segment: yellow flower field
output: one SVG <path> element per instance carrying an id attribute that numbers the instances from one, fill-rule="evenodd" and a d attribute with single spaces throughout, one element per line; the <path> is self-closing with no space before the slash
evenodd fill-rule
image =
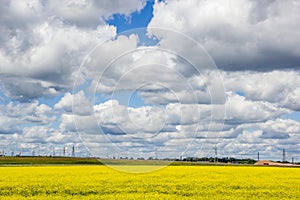
<path id="1" fill-rule="evenodd" d="M 0 167 L 0 199 L 141 199 L 245 199 L 300 199 L 300 168 L 257 167 L 235 166 L 170 166 L 151 173 L 141 174 L 132 174 L 116 171 L 105 166 L 23 166 L 21 167 Z M 144 166 L 135 166 L 139 168 Z"/>

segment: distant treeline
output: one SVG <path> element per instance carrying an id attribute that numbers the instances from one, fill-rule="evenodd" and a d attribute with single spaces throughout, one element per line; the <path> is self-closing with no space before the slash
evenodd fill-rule
<path id="1" fill-rule="evenodd" d="M 241 159 L 230 157 L 224 157 L 220 158 L 214 157 L 200 157 L 202 158 L 194 157 L 186 157 L 188 158 L 176 159 L 173 161 L 197 162 L 202 162 L 219 163 L 224 163 L 241 164 L 253 164 L 257 162 L 257 160 L 251 159 L 249 158 Z M 171 160 L 173 159 L 163 159 L 166 160 Z"/>
<path id="2" fill-rule="evenodd" d="M 188 158 L 176 159 L 173 161 L 178 161 L 195 162 L 201 162 L 220 163 L 224 163 L 241 164 L 253 164 L 257 162 L 259 160 L 255 160 L 250 158 L 242 158 L 242 159 L 230 157 L 224 157 L 220 158 L 212 157 L 200 157 L 202 158 L 194 157 L 186 157 Z M 290 163 L 292 162 L 286 161 L 275 161 L 273 162 L 284 163 Z M 292 163 L 295 164 L 300 164 L 300 162 L 295 162 L 297 163 Z M 170 158 L 169 160 L 171 160 Z"/>

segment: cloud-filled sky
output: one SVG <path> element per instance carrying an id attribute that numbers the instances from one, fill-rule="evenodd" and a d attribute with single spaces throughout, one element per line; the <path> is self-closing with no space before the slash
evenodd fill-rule
<path id="1" fill-rule="evenodd" d="M 213 0 L 168 0 L 164 1 L 140 0 L 93 0 L 49 1 L 29 0 L 19 1 L 3 0 L 0 4 L 0 146 L 8 156 L 20 152 L 24 155 L 62 155 L 64 147 L 67 155 L 71 155 L 72 146 L 76 147 L 76 155 L 81 156 L 91 155 L 103 157 L 168 157 L 175 158 L 191 156 L 214 156 L 214 148 L 218 147 L 218 157 L 256 158 L 257 151 L 265 159 L 281 160 L 284 147 L 287 160 L 300 161 L 300 23 L 300 2 L 293 0 L 282 1 L 276 0 L 261 1 L 255 0 L 227 0 L 223 1 Z"/>

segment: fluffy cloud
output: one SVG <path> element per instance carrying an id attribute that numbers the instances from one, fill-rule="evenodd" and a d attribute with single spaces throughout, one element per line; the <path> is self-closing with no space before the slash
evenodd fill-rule
<path id="1" fill-rule="evenodd" d="M 116 73 L 120 74 L 125 71 L 120 69 L 118 70 L 110 70 L 110 63 L 116 60 L 122 55 L 128 52 L 133 51 L 137 48 L 138 41 L 139 39 L 137 35 L 133 34 L 127 37 L 122 35 L 113 40 L 109 40 L 97 46 L 87 57 L 84 61 L 85 61 L 80 69 L 80 71 L 83 75 L 87 76 L 86 79 L 90 79 L 94 81 L 93 83 L 96 87 L 98 79 L 102 77 L 107 77 L 107 70 L 114 74 L 109 75 L 114 77 Z M 127 64 L 131 64 L 132 62 L 124 60 L 127 62 L 122 64 L 122 67 Z M 106 92 L 104 85 L 102 90 L 101 88 L 101 92 Z M 106 72 L 106 76 L 102 74 Z M 117 68 L 112 68 L 115 69 Z"/>
<path id="2" fill-rule="evenodd" d="M 263 138 L 278 139 L 286 139 L 294 136 L 296 134 L 297 136 L 300 130 L 300 123 L 296 121 L 292 120 L 276 119 L 278 120 L 272 120 L 268 121 L 265 123 L 260 125 L 260 129 L 264 130 L 264 131 L 261 137 Z"/>
<path id="3" fill-rule="evenodd" d="M 98 153 L 99 147 L 105 152 L 115 148 L 126 149 L 126 151 L 132 153 L 136 152 L 138 147 L 140 152 L 144 152 L 155 147 L 160 148 L 160 152 L 170 151 L 179 155 L 188 147 L 195 152 L 202 151 L 207 152 L 219 141 L 222 146 L 223 142 L 228 143 L 227 147 L 236 143 L 237 147 L 241 144 L 249 144 L 257 142 L 258 147 L 260 143 L 266 144 L 269 140 L 290 138 L 290 130 L 296 132 L 299 128 L 299 124 L 292 120 L 279 120 L 278 117 L 290 112 L 288 109 L 278 108 L 273 104 L 259 101 L 250 101 L 243 97 L 232 93 L 228 93 L 225 105 L 187 104 L 172 103 L 162 107 L 144 106 L 136 108 L 120 105 L 118 101 L 114 100 L 110 100 L 94 106 L 94 115 L 86 116 L 63 114 L 60 128 L 66 132 L 78 132 L 82 139 L 86 144 L 91 145 Z M 200 140 L 206 144 L 201 149 L 193 144 L 193 140 Z M 226 115 L 220 114 L 225 106 L 226 111 Z M 178 149 L 177 144 L 181 144 L 184 149 Z M 213 108 L 218 115 L 213 116 Z M 104 147 L 103 142 L 105 141 L 109 142 Z M 277 122 L 278 126 L 274 126 Z M 103 139 L 103 134 L 106 135 Z"/>
<path id="4" fill-rule="evenodd" d="M 11 118 L 4 116 L 0 116 L 0 133 L 3 134 L 12 134 L 16 132 L 21 132 L 21 128 L 17 126 L 19 122 L 19 121 L 13 118 Z"/>
<path id="5" fill-rule="evenodd" d="M 81 26 L 90 26 L 95 25 L 100 23 L 104 23 L 104 19 L 106 19 L 117 13 L 122 14 L 127 16 L 131 13 L 136 11 L 140 11 L 145 5 L 146 1 L 144 0 L 120 0 L 114 1 L 106 0 L 102 1 L 92 0 L 84 0 L 86 1 L 78 0 L 74 0 L 70 1 L 66 0 L 60 1 L 62 0 L 49 0 L 51 1 L 46 1 L 45 6 L 46 10 L 50 13 L 48 14 L 63 18 L 63 20 L 69 23 L 74 23 Z"/>
<path id="6" fill-rule="evenodd" d="M 95 106 L 95 114 L 100 125 L 105 128 L 109 129 L 111 127 L 116 126 L 124 133 L 131 134 L 134 136 L 141 134 L 143 135 L 148 133 L 152 133 L 156 134 L 163 129 L 164 124 L 166 120 L 166 114 L 163 109 L 158 107 L 154 107 L 146 106 L 138 108 L 127 107 L 120 105 L 117 101 L 113 100 Z"/>
<path id="7" fill-rule="evenodd" d="M 291 157 L 296 157 L 299 153 L 298 149 L 299 145 L 298 141 L 300 138 L 298 133 L 300 126 L 299 122 L 294 120 L 286 119 L 276 119 L 274 120 L 269 120 L 262 123 L 242 124 L 231 130 L 231 137 L 227 138 L 220 139 L 218 145 L 219 153 L 225 155 L 227 154 L 236 156 L 243 155 L 249 157 L 256 158 L 257 152 L 260 152 L 261 158 L 264 159 L 268 159 L 271 157 L 274 159 L 282 160 L 282 148 L 288 149 L 288 156 L 287 156 L 290 161 Z"/>
<path id="8" fill-rule="evenodd" d="M 62 133 L 54 129 L 48 127 L 38 126 L 34 126 L 32 127 L 25 127 L 22 133 L 18 134 L 17 133 L 8 135 L 4 135 L 2 138 L 2 145 L 4 145 L 4 150 L 6 155 L 15 155 L 21 153 L 21 155 L 39 155 L 48 156 L 50 155 L 63 156 L 63 149 L 65 149 L 65 156 L 71 156 L 72 147 L 75 146 L 76 155 L 86 155 L 87 150 L 80 142 L 79 138 L 74 136 L 74 135 Z"/>
<path id="9" fill-rule="evenodd" d="M 57 104 L 55 104 L 54 108 L 57 110 L 63 110 L 68 113 L 70 113 L 76 115 L 91 115 L 93 112 L 93 107 L 90 101 L 86 98 L 84 93 L 83 91 L 79 91 L 79 92 L 73 95 L 69 93 L 66 93 Z"/>
<path id="10" fill-rule="evenodd" d="M 288 68 L 298 68 L 300 53 L 298 36 L 300 31 L 300 26 L 293 23 L 300 20 L 299 12 L 300 8 L 299 2 L 291 0 L 287 1 L 266 1 L 262 3 L 258 1 L 243 0 L 238 2 L 233 0 L 227 0 L 223 2 L 215 1 L 198 1 L 194 0 L 182 1 L 171 1 L 164 2 L 156 2 L 154 9 L 154 15 L 148 27 L 161 27 L 179 31 L 192 37 L 202 45 L 209 53 L 220 68 L 228 70 L 240 70 L 249 69 L 257 71 Z M 161 46 L 168 49 L 177 45 L 179 54 L 189 50 L 185 48 L 179 48 L 184 46 L 184 41 L 178 41 L 164 32 L 149 28 L 150 33 L 159 37 Z M 193 60 L 197 59 L 197 54 L 193 52 L 191 47 L 189 53 L 193 55 Z"/>
<path id="11" fill-rule="evenodd" d="M 11 98 L 19 100 L 33 99 L 45 95 L 50 92 L 45 92 L 42 90 L 53 90 L 58 91 L 70 88 L 75 80 L 77 71 L 85 53 L 93 46 L 114 34 L 114 29 L 107 26 L 100 27 L 95 30 L 83 30 L 70 26 L 64 26 L 61 22 L 55 21 L 36 25 L 33 29 L 23 32 L 16 32 L 11 34 L 9 39 L 4 43 L 4 47 L 0 51 L 0 56 L 1 64 L 0 66 L 1 74 L 6 74 L 6 78 L 1 81 Z M 18 79 L 19 86 L 12 82 L 14 78 L 20 76 L 25 78 Z M 27 87 L 33 87 L 36 91 L 32 94 L 28 93 Z M 23 98 L 19 98 L 20 94 Z"/>
<path id="12" fill-rule="evenodd" d="M 58 143 L 67 142 L 67 136 L 62 134 L 56 130 L 55 129 L 41 126 L 35 126 L 31 127 L 26 127 L 23 129 L 23 133 L 18 137 L 25 143 L 38 143 L 36 144 L 43 143 Z"/>
<path id="13" fill-rule="evenodd" d="M 13 26 L 19 26 L 20 24 L 24 25 L 30 23 L 35 23 L 39 21 L 43 21 L 44 19 L 51 18 L 55 17 L 60 19 L 64 22 L 68 24 L 72 24 L 80 26 L 96 26 L 104 23 L 104 19 L 106 19 L 117 13 L 124 15 L 128 15 L 133 12 L 141 10 L 145 5 L 146 1 L 144 0 L 123 0 L 111 1 L 107 0 L 103 1 L 85 0 L 74 0 L 70 1 L 64 0 L 60 1 L 56 0 L 48 0 L 44 1 L 34 0 L 28 0 L 19 2 L 7 0 L 4 0 L 2 3 L 0 16 L 1 16 L 0 22 L 4 22 Z"/>
<path id="14" fill-rule="evenodd" d="M 1 129 L 0 128 L 1 133 L 3 133 L 10 134 L 23 132 L 21 126 L 27 126 L 25 125 L 35 124 L 44 125 L 49 123 L 56 119 L 54 115 L 53 117 L 52 108 L 44 104 L 39 104 L 38 101 L 34 101 L 30 103 L 23 103 L 15 104 L 11 102 L 6 105 L 2 105 L 0 106 L 1 110 L 0 115 L 1 121 L 0 119 Z"/>
<path id="15" fill-rule="evenodd" d="M 53 119 L 51 116 L 52 112 L 52 108 L 44 104 L 39 105 L 38 101 L 35 101 L 31 103 L 19 104 L 15 105 L 11 102 L 5 106 L 3 106 L 3 111 L 2 111 L 5 116 L 12 117 L 23 121 L 40 123 L 44 124 L 49 122 L 49 121 Z"/>
<path id="16" fill-rule="evenodd" d="M 249 123 L 265 121 L 269 119 L 273 119 L 290 112 L 288 109 L 285 109 L 279 108 L 269 103 L 263 102 L 254 102 L 245 100 L 245 98 L 241 96 L 228 93 L 228 100 L 225 105 L 226 109 L 226 115 L 225 122 L 228 123 Z"/>
<path id="17" fill-rule="evenodd" d="M 96 48 L 87 59 L 82 68 L 82 74 L 85 74 L 88 81 L 90 78 L 92 83 L 89 91 L 91 92 L 111 94 L 113 97 L 115 93 L 122 91 L 136 91 L 145 102 L 151 104 L 167 104 L 171 102 L 191 103 L 220 104 L 224 103 L 225 99 L 225 93 L 223 84 L 219 73 L 216 68 L 206 69 L 202 69 L 194 66 L 190 63 L 185 58 L 173 53 L 159 47 L 147 47 L 143 46 L 137 47 L 138 39 L 136 35 L 130 35 L 129 37 L 121 36 L 115 40 L 104 44 Z M 213 67 L 213 63 L 211 62 L 208 64 Z M 204 58 L 209 62 L 209 57 Z"/>
<path id="18" fill-rule="evenodd" d="M 2 84 L 3 89 L 0 89 L 6 96 L 11 98 L 12 99 L 17 100 L 21 102 L 28 102 L 29 100 L 33 100 L 43 96 L 48 97 L 52 97 L 64 91 L 65 89 L 64 87 L 60 87 L 54 84 L 48 84 L 50 83 L 45 81 L 32 79 L 30 78 L 20 77 L 17 75 L 11 75 L 5 74 L 7 75 L 0 75 L 0 84 Z"/>
<path id="19" fill-rule="evenodd" d="M 195 72 L 192 76 L 186 77 L 178 71 L 173 69 L 169 70 L 167 66 L 167 70 L 161 70 L 162 72 L 152 78 L 146 79 L 147 80 L 158 81 L 152 82 L 145 87 L 139 88 L 139 95 L 143 98 L 146 103 L 162 104 L 175 103 L 177 102 L 185 104 L 224 104 L 225 100 L 225 92 L 223 84 L 221 77 L 218 72 L 214 70 L 210 71 L 202 71 L 200 74 Z M 159 79 L 165 76 L 169 79 Z M 189 67 L 185 66 L 185 69 L 189 70 Z M 174 68 L 177 66 L 175 64 Z"/>
<path id="20" fill-rule="evenodd" d="M 260 73 L 246 72 L 239 72 L 223 73 L 223 77 L 224 83 L 226 90 L 233 91 L 238 93 L 242 93 L 247 99 L 255 101 L 265 101 L 277 104 L 279 106 L 298 111 L 300 107 L 299 103 L 300 91 L 299 92 L 300 84 L 300 74 L 296 71 L 273 71 L 271 72 Z"/>
<path id="21" fill-rule="evenodd" d="M 116 28 L 105 24 L 102 18 L 107 18 L 116 13 L 128 15 L 130 12 L 138 11 L 145 6 L 145 1 L 116 1 L 112 2 L 84 1 L 33 1 L 5 1 L 1 3 L 0 22 L 0 31 L 1 35 L 0 40 L 1 47 L 0 52 L 0 81 L 6 93 L 10 98 L 22 101 L 26 101 L 68 90 L 72 85 L 76 79 L 76 73 L 85 55 L 96 45 L 116 35 Z M 23 77 L 15 83 L 13 78 Z M 28 87 L 34 88 L 33 92 L 29 92 Z M 95 24 L 92 27 L 90 23 Z"/>

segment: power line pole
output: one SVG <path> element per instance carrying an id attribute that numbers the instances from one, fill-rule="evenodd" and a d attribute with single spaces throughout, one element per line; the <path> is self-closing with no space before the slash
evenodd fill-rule
<path id="1" fill-rule="evenodd" d="M 73 144 L 72 151 L 72 157 L 75 157 L 75 146 Z"/>
<path id="2" fill-rule="evenodd" d="M 64 145 L 63 150 L 63 157 L 65 157 L 66 149 Z"/>
<path id="3" fill-rule="evenodd" d="M 217 147 L 215 147 L 215 159 L 214 161 L 216 164 L 217 160 Z"/>
<path id="4" fill-rule="evenodd" d="M 55 155 L 55 146 L 53 144 L 53 158 Z"/>
<path id="5" fill-rule="evenodd" d="M 284 147 L 283 149 L 283 162 L 287 161 L 286 160 L 286 155 Z"/>
<path id="6" fill-rule="evenodd" d="M 258 156 L 260 156 L 258 151 L 257 158 L 258 162 L 260 159 L 260 157 Z"/>
<path id="7" fill-rule="evenodd" d="M 292 164 L 294 164 L 294 157 L 292 157 Z"/>

